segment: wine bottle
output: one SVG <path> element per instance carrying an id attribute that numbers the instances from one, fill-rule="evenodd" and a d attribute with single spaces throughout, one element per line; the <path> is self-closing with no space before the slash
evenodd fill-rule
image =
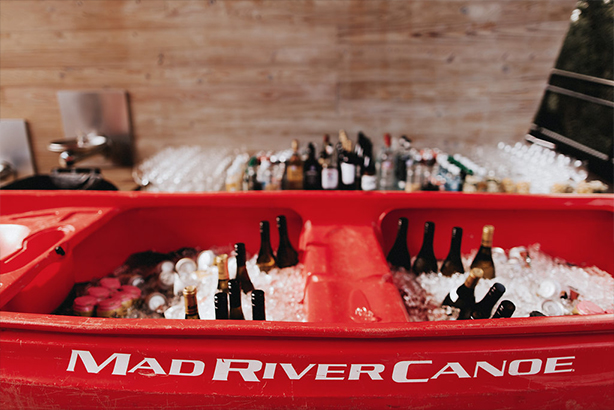
<path id="1" fill-rule="evenodd" d="M 196 294 L 198 289 L 194 286 L 188 286 L 183 290 L 183 294 L 185 303 L 185 319 L 200 319 L 198 311 L 198 306 Z"/>
<path id="2" fill-rule="evenodd" d="M 321 186 L 322 178 L 321 173 L 323 168 L 316 158 L 315 151 L 315 147 L 312 143 L 308 143 L 308 157 L 305 161 L 303 166 L 304 180 L 304 190 L 318 190 L 322 189 L 322 184 Z"/>
<path id="3" fill-rule="evenodd" d="M 513 314 L 516 308 L 513 302 L 512 302 L 508 300 L 503 300 L 497 308 L 495 312 L 492 317 L 493 319 L 496 318 L 510 318 Z M 543 314 L 540 315 L 544 316 Z"/>
<path id="4" fill-rule="evenodd" d="M 261 272 L 269 272 L 276 264 L 275 259 L 271 245 L 270 240 L 270 230 L 268 221 L 260 221 L 260 248 L 257 259 L 256 263 Z"/>
<path id="5" fill-rule="evenodd" d="M 422 246 L 413 264 L 412 269 L 415 274 L 434 272 L 438 272 L 437 260 L 434 254 L 433 247 L 435 224 L 429 221 L 425 223 L 423 241 Z"/>
<path id="6" fill-rule="evenodd" d="M 494 227 L 491 225 L 487 225 L 483 227 L 482 240 L 481 245 L 471 265 L 471 269 L 477 267 L 483 270 L 485 279 L 491 279 L 495 277 L 495 269 L 492 257 L 492 252 L 491 250 L 493 241 Z"/>
<path id="7" fill-rule="evenodd" d="M 253 290 L 251 295 L 252 311 L 252 320 L 266 320 L 265 307 L 265 296 L 264 291 L 256 289 Z"/>
<path id="8" fill-rule="evenodd" d="M 325 144 L 326 144 L 320 157 L 320 161 L 322 165 L 321 178 L 321 184 L 323 189 L 328 190 L 334 190 L 338 188 L 339 180 L 339 170 L 337 166 L 337 156 L 335 153 L 334 147 L 328 141 L 328 134 L 325 137 Z"/>
<path id="9" fill-rule="evenodd" d="M 470 271 L 464 283 L 456 289 L 451 290 L 442 303 L 442 306 L 450 306 L 460 309 L 458 320 L 465 320 L 470 318 L 472 309 L 475 304 L 475 288 L 480 278 L 483 277 L 483 271 L 479 268 L 475 268 Z"/>
<path id="10" fill-rule="evenodd" d="M 225 320 L 229 318 L 228 298 L 228 294 L 224 292 L 219 292 L 214 295 L 215 316 L 217 320 Z"/>
<path id="11" fill-rule="evenodd" d="M 298 140 L 294 139 L 292 142 L 292 148 L 293 152 L 291 156 L 287 161 L 284 173 L 284 189 L 289 190 L 299 190 L 303 189 L 303 182 L 304 178 L 303 171 L 303 162 L 298 152 L 299 145 Z"/>
<path id="12" fill-rule="evenodd" d="M 506 291 L 505 286 L 500 283 L 494 283 L 489 290 L 482 300 L 480 302 L 476 303 L 472 310 L 471 317 L 473 319 L 485 319 L 490 318 L 493 309 L 495 305 L 505 292 Z"/>
<path id="13" fill-rule="evenodd" d="M 245 320 L 244 315 L 242 310 L 241 301 L 241 282 L 237 279 L 233 279 L 229 281 L 230 299 L 230 304 L 229 319 L 234 320 Z"/>
<path id="14" fill-rule="evenodd" d="M 277 252 L 276 261 L 278 268 L 284 268 L 294 266 L 298 264 L 298 252 L 293 248 L 289 239 L 287 227 L 286 217 L 282 215 L 276 217 L 279 235 L 279 244 Z"/>
<path id="15" fill-rule="evenodd" d="M 362 154 L 360 188 L 364 191 L 371 191 L 377 189 L 377 180 L 375 162 L 373 156 L 373 145 L 369 138 L 360 133 L 359 136 L 363 152 Z"/>
<path id="16" fill-rule="evenodd" d="M 391 147 L 391 137 L 388 133 L 384 135 L 384 146 L 381 150 L 377 160 L 378 190 L 395 190 L 394 159 Z"/>
<path id="17" fill-rule="evenodd" d="M 218 269 L 218 283 L 217 288 L 219 291 L 228 293 L 228 283 L 229 277 L 227 259 L 228 261 L 228 254 L 221 254 L 215 258 L 215 262 Z"/>
<path id="18" fill-rule="evenodd" d="M 441 267 L 441 273 L 445 276 L 451 276 L 455 273 L 463 273 L 465 272 L 461 257 L 461 246 L 463 230 L 459 227 L 454 227 L 452 231 L 452 236 L 450 248 L 448 255 L 444 261 Z"/>
<path id="19" fill-rule="evenodd" d="M 344 130 L 340 130 L 339 135 L 339 139 L 342 145 L 342 149 L 339 158 L 339 172 L 340 174 L 339 189 L 346 190 L 356 190 L 357 157 L 353 150 L 353 145 L 351 140 L 347 136 Z"/>
<path id="20" fill-rule="evenodd" d="M 236 263 L 237 265 L 235 278 L 239 280 L 242 289 L 245 294 L 250 293 L 254 288 L 246 268 L 246 252 L 244 243 L 235 243 Z"/>
<path id="21" fill-rule="evenodd" d="M 407 240 L 408 222 L 407 218 L 401 217 L 398 222 L 398 226 L 397 235 L 394 243 L 387 256 L 388 263 L 394 268 L 403 268 L 407 271 L 409 271 L 411 267 L 411 260 L 407 245 Z"/>

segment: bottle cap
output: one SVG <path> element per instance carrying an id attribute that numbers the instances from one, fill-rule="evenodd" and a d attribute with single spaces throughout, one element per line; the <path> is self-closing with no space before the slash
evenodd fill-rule
<path id="1" fill-rule="evenodd" d="M 606 313 L 604 310 L 594 303 L 589 301 L 582 301 L 577 304 L 573 310 L 573 314 L 578 315 L 588 315 L 601 314 Z"/>
<path id="2" fill-rule="evenodd" d="M 101 301 L 111 296 L 111 290 L 105 287 L 99 286 L 95 286 L 87 289 L 87 294 L 97 299 L 97 301 Z"/>
<path id="3" fill-rule="evenodd" d="M 553 280 L 549 279 L 544 279 L 540 284 L 537 290 L 537 295 L 538 295 L 546 299 L 551 299 L 559 296 L 561 291 L 561 287 L 558 281 Z"/>
<path id="4" fill-rule="evenodd" d="M 480 268 L 473 268 L 469 273 L 469 274 L 465 281 L 465 286 L 469 288 L 475 288 L 480 278 L 484 277 L 484 271 Z"/>
<path id="5" fill-rule="evenodd" d="M 140 275 L 131 275 L 127 282 L 128 285 L 138 287 L 142 287 L 145 283 L 145 282 L 144 278 Z"/>
<path id="6" fill-rule="evenodd" d="M 549 300 L 544 301 L 542 304 L 542 311 L 548 316 L 561 316 L 565 314 L 565 310 L 561 303 L 557 301 L 549 299 Z"/>
<path id="7" fill-rule="evenodd" d="M 98 303 L 98 299 L 92 296 L 82 296 L 76 298 L 73 302 L 73 311 L 76 315 L 81 316 L 93 316 L 94 309 L 97 303 Z"/>
<path id="8" fill-rule="evenodd" d="M 260 233 L 269 232 L 270 227 L 268 221 L 260 221 Z"/>
<path id="9" fill-rule="evenodd" d="M 160 268 L 160 272 L 173 272 L 175 266 L 172 261 L 168 261 L 168 260 L 160 263 L 159 268 Z"/>
<path id="10" fill-rule="evenodd" d="M 99 302 L 97 310 L 97 316 L 102 317 L 116 317 L 120 316 L 122 308 L 122 300 L 119 298 L 112 297 Z"/>
<path id="11" fill-rule="evenodd" d="M 484 246 L 491 247 L 493 242 L 494 228 L 494 226 L 490 225 L 486 225 L 483 227 L 482 238 L 482 245 Z"/>
<path id="12" fill-rule="evenodd" d="M 119 279 L 110 277 L 106 277 L 101 279 L 100 280 L 100 286 L 111 290 L 112 291 L 117 291 L 121 286 Z"/>
<path id="13" fill-rule="evenodd" d="M 141 291 L 138 287 L 129 285 L 124 285 L 120 288 L 120 292 L 123 292 L 128 294 L 131 295 L 133 300 L 138 300 L 141 296 Z"/>
<path id="14" fill-rule="evenodd" d="M 153 312 L 157 311 L 168 303 L 166 297 L 162 294 L 158 292 L 154 292 L 149 294 L 145 300 L 145 304 L 149 310 Z"/>
<path id="15" fill-rule="evenodd" d="M 176 272 L 183 276 L 185 276 L 189 275 L 197 270 L 197 265 L 195 261 L 193 259 L 189 258 L 182 258 L 176 263 L 175 268 Z"/>
<path id="16" fill-rule="evenodd" d="M 114 299 L 118 299 L 120 302 L 123 308 L 127 308 L 131 306 L 133 302 L 133 295 L 130 293 L 121 290 L 117 292 L 111 297 Z"/>
<path id="17" fill-rule="evenodd" d="M 164 272 L 161 272 L 158 279 L 159 279 L 159 283 L 161 288 L 165 290 L 170 288 L 174 285 L 176 277 L 175 278 L 175 273 L 166 271 L 162 271 Z"/>

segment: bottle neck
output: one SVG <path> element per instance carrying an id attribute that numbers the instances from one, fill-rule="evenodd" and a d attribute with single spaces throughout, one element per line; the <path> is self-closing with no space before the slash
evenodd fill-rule
<path id="1" fill-rule="evenodd" d="M 454 228 L 453 230 L 449 254 L 452 255 L 456 256 L 460 256 L 461 252 L 462 235 L 462 231 L 463 232 L 461 228 Z"/>
<path id="2" fill-rule="evenodd" d="M 408 222 L 406 218 L 401 218 L 399 221 L 397 235 L 395 242 L 395 244 L 397 244 L 402 245 L 407 243 Z"/>
<path id="3" fill-rule="evenodd" d="M 427 222 L 425 225 L 425 230 L 424 232 L 422 248 L 420 253 L 427 252 L 433 253 L 434 228 L 434 224 Z"/>

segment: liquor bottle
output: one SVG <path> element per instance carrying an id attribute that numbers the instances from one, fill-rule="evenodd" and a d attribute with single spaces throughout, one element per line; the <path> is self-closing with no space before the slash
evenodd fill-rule
<path id="1" fill-rule="evenodd" d="M 251 297 L 252 309 L 252 320 L 266 320 L 265 307 L 265 296 L 264 291 L 256 289 L 252 291 Z"/>
<path id="2" fill-rule="evenodd" d="M 256 262 L 258 267 L 261 272 L 268 272 L 275 267 L 276 263 L 270 241 L 270 229 L 268 221 L 260 221 L 260 248 Z"/>
<path id="3" fill-rule="evenodd" d="M 323 166 L 325 161 L 331 157 L 334 153 L 334 148 L 331 142 L 330 141 L 330 137 L 327 133 L 323 137 L 323 143 L 322 148 L 320 152 L 318 160 L 321 165 Z"/>
<path id="4" fill-rule="evenodd" d="M 234 320 L 245 320 L 244 315 L 242 310 L 241 301 L 241 282 L 237 279 L 233 279 L 229 281 L 230 299 L 230 304 L 229 319 Z"/>
<path id="5" fill-rule="evenodd" d="M 396 155 L 395 164 L 395 169 L 396 189 L 405 190 L 406 183 L 407 177 L 407 164 L 411 159 L 411 145 L 412 141 L 407 137 L 403 135 L 399 141 L 399 147 L 398 151 Z"/>
<path id="6" fill-rule="evenodd" d="M 482 300 L 474 305 L 471 315 L 471 319 L 485 319 L 490 318 L 493 309 L 495 305 L 505 292 L 506 291 L 505 286 L 500 283 L 494 283 L 489 290 Z"/>
<path id="7" fill-rule="evenodd" d="M 483 227 L 482 240 L 481 245 L 471 265 L 471 269 L 477 267 L 483 270 L 485 279 L 491 279 L 495 277 L 495 269 L 492 257 L 492 252 L 491 250 L 493 241 L 494 227 L 491 225 L 487 225 Z"/>
<path id="8" fill-rule="evenodd" d="M 214 295 L 215 316 L 217 320 L 225 320 L 229 318 L 228 298 L 228 294 L 224 292 L 219 292 Z"/>
<path id="9" fill-rule="evenodd" d="M 198 306 L 196 294 L 198 289 L 194 286 L 188 286 L 183 290 L 183 294 L 185 303 L 185 319 L 200 319 L 198 311 Z"/>
<path id="10" fill-rule="evenodd" d="M 407 244 L 407 240 L 408 222 L 407 218 L 401 217 L 398 222 L 398 229 L 395 241 L 386 258 L 388 263 L 394 268 L 403 268 L 407 271 L 409 271 L 411 267 L 411 260 Z"/>
<path id="11" fill-rule="evenodd" d="M 495 312 L 492 317 L 493 319 L 496 318 L 510 318 L 513 314 L 516 308 L 513 302 L 512 302 L 508 300 L 503 300 L 497 308 Z M 546 316 L 542 314 L 541 314 L 541 316 Z"/>
<path id="12" fill-rule="evenodd" d="M 459 227 L 454 227 L 452 231 L 452 236 L 450 248 L 448 255 L 444 261 L 441 267 L 441 273 L 445 276 L 451 276 L 455 273 L 463 273 L 465 272 L 461 257 L 461 246 L 463 230 Z"/>
<path id="13" fill-rule="evenodd" d="M 434 272 L 438 272 L 437 260 L 434 254 L 433 247 L 435 224 L 429 221 L 425 223 L 423 241 L 422 246 L 413 264 L 412 269 L 415 274 Z"/>
<path id="14" fill-rule="evenodd" d="M 304 177 L 303 172 L 303 162 L 298 152 L 299 145 L 298 140 L 294 139 L 292 142 L 292 148 L 293 152 L 291 156 L 287 161 L 284 173 L 284 189 L 289 190 L 299 190 L 303 189 L 303 181 Z"/>
<path id="15" fill-rule="evenodd" d="M 395 190 L 394 158 L 391 146 L 391 137 L 388 133 L 384 135 L 384 145 L 379 154 L 377 162 L 378 188 L 380 190 Z"/>
<path id="16" fill-rule="evenodd" d="M 228 254 L 222 254 L 217 256 L 215 260 L 216 265 L 218 269 L 218 284 L 217 289 L 222 292 L 228 293 L 228 283 L 229 279 L 228 266 L 227 262 L 228 260 Z"/>
<path id="17" fill-rule="evenodd" d="M 451 290 L 442 303 L 442 306 L 450 306 L 460 309 L 458 320 L 465 320 L 470 318 L 472 308 L 475 304 L 475 288 L 480 278 L 483 277 L 483 271 L 479 268 L 472 268 L 464 283 L 456 289 Z"/>
<path id="18" fill-rule="evenodd" d="M 254 288 L 246 268 L 246 252 L 244 243 L 235 243 L 236 263 L 237 265 L 235 278 L 239 280 L 241 288 L 246 294 L 252 291 Z"/>
<path id="19" fill-rule="evenodd" d="M 315 147 L 312 143 L 308 143 L 308 157 L 304 163 L 303 174 L 304 172 L 304 182 L 303 180 L 305 190 L 318 190 L 322 189 L 322 175 L 321 177 L 322 168 L 321 164 L 316 160 L 315 151 Z"/>
<path id="20" fill-rule="evenodd" d="M 279 234 L 279 244 L 277 252 L 276 261 L 278 268 L 284 268 L 294 266 L 298 264 L 298 252 L 293 248 L 289 239 L 287 227 L 286 216 L 281 215 L 276 218 Z"/>
<path id="21" fill-rule="evenodd" d="M 257 190 L 261 190 L 262 188 L 261 184 L 257 179 L 257 175 L 258 161 L 257 157 L 253 156 L 248 162 L 247 167 L 244 174 L 242 185 L 242 190 L 246 191 Z"/>
<path id="22" fill-rule="evenodd" d="M 325 135 L 325 145 L 320 156 L 320 161 L 322 166 L 321 177 L 321 185 L 324 190 L 334 190 L 338 188 L 339 180 L 339 170 L 337 166 L 337 156 L 335 153 L 334 147 L 328 141 L 328 135 Z"/>
<path id="23" fill-rule="evenodd" d="M 338 159 L 340 176 L 339 189 L 346 190 L 356 190 L 357 157 L 354 151 L 352 141 L 347 136 L 344 130 L 340 130 L 339 135 L 339 140 L 342 145 L 342 149 Z"/>
<path id="24" fill-rule="evenodd" d="M 360 184 L 360 188 L 364 191 L 371 191 L 377 189 L 377 180 L 375 162 L 373 156 L 373 146 L 370 140 L 365 136 L 362 142 L 363 152 L 362 167 Z"/>

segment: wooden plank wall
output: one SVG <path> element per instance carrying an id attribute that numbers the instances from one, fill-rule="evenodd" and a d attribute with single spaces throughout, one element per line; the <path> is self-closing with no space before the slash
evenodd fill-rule
<path id="1" fill-rule="evenodd" d="M 50 0 L 44 1 L 0 0 L 0 117 L 28 119 L 39 172 L 46 172 L 57 165 L 57 155 L 46 151 L 49 141 L 64 137 L 56 92 L 71 89 L 119 88 L 129 91 L 137 158 L 142 160 L 168 144 L 240 145 L 250 149 L 288 146 L 290 138 L 319 142 L 323 133 L 334 134 L 343 127 L 353 136 L 360 129 L 379 141 L 383 133 L 407 134 L 424 146 L 447 146 L 461 142 L 514 140 L 523 136 L 531 123 L 568 26 L 575 0 L 269 0 L 233 1 L 211 0 Z M 128 172 L 111 177 L 129 179 Z"/>

